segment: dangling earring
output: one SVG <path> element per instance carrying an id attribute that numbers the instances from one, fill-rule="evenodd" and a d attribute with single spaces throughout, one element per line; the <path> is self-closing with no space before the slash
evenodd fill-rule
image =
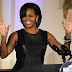
<path id="1" fill-rule="evenodd" d="M 36 28 L 37 26 L 37 21 L 35 22 L 36 24 Z"/>

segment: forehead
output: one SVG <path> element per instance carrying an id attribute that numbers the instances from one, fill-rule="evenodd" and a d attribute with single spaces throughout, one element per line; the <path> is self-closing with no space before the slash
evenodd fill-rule
<path id="1" fill-rule="evenodd" d="M 35 13 L 34 9 L 30 8 L 28 8 L 26 12 L 26 14 L 35 14 Z"/>

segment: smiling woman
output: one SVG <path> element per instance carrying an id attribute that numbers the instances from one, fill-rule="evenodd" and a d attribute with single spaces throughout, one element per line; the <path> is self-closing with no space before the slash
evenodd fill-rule
<path id="1" fill-rule="evenodd" d="M 34 24 L 36 24 L 36 27 L 39 27 L 40 24 L 41 23 L 42 15 L 41 15 L 41 11 L 40 8 L 35 4 L 35 7 L 32 4 L 31 5 L 24 4 L 21 8 L 21 10 L 20 10 L 20 18 L 23 25 L 23 26 L 26 26 L 24 25 L 25 23 L 23 23 L 23 20 L 25 22 L 27 21 L 27 19 L 32 20 L 33 23 L 32 24 L 34 23 Z M 33 6 L 33 7 L 32 6 Z M 30 19 L 31 18 L 31 19 Z M 24 20 L 25 20 L 25 21 Z"/>

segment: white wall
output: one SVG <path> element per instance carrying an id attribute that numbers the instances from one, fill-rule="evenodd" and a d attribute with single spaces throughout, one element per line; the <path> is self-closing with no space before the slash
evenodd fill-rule
<path id="1" fill-rule="evenodd" d="M 46 2 L 44 2 L 43 13 L 43 29 L 46 30 L 54 35 L 57 40 L 61 43 L 63 43 L 63 38 L 65 35 L 64 36 L 64 31 L 62 26 L 62 22 L 63 18 L 62 8 L 59 8 L 59 0 L 46 0 Z M 62 61 L 61 56 L 57 55 L 56 51 L 55 53 L 48 45 L 47 49 L 44 63 L 47 64 L 57 64 L 62 63 Z"/>
<path id="2" fill-rule="evenodd" d="M 42 17 L 43 15 L 42 19 L 41 26 L 40 28 L 44 30 L 46 30 L 54 35 L 57 40 L 61 43 L 63 44 L 64 42 L 63 37 L 64 39 L 65 33 L 64 29 L 62 25 L 62 20 L 64 20 L 63 15 L 62 8 L 61 8 L 63 1 L 64 0 L 40 0 L 40 4 L 41 2 L 40 6 L 42 11 Z M 15 7 L 14 6 L 14 0 L 3 0 L 3 15 L 5 22 L 6 25 L 11 24 L 11 28 L 10 29 L 8 37 L 14 30 L 14 27 L 12 27 L 16 25 L 14 25 L 15 21 L 14 18 L 15 14 L 14 16 L 14 11 L 13 11 Z M 45 56 L 44 64 L 59 64 L 63 63 L 63 62 L 60 55 L 59 55 L 55 52 L 48 46 L 47 47 L 47 48 Z M 7 69 L 12 68 L 15 63 L 16 58 L 15 57 L 15 51 L 13 51 L 6 59 L 2 60 L 1 61 L 1 69 Z M 72 43 L 71 46 L 72 48 Z"/>

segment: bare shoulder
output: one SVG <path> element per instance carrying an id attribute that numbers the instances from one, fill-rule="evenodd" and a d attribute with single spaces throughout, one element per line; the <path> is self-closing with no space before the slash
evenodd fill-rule
<path id="1" fill-rule="evenodd" d="M 47 35 L 48 39 L 55 39 L 55 38 L 51 33 L 47 32 Z"/>
<path id="2" fill-rule="evenodd" d="M 13 41 L 17 42 L 18 38 L 18 36 L 17 32 L 13 32 L 9 37 L 8 41 L 12 40 Z"/>
<path id="3" fill-rule="evenodd" d="M 17 32 L 14 32 L 10 35 L 14 36 L 17 36 Z"/>

